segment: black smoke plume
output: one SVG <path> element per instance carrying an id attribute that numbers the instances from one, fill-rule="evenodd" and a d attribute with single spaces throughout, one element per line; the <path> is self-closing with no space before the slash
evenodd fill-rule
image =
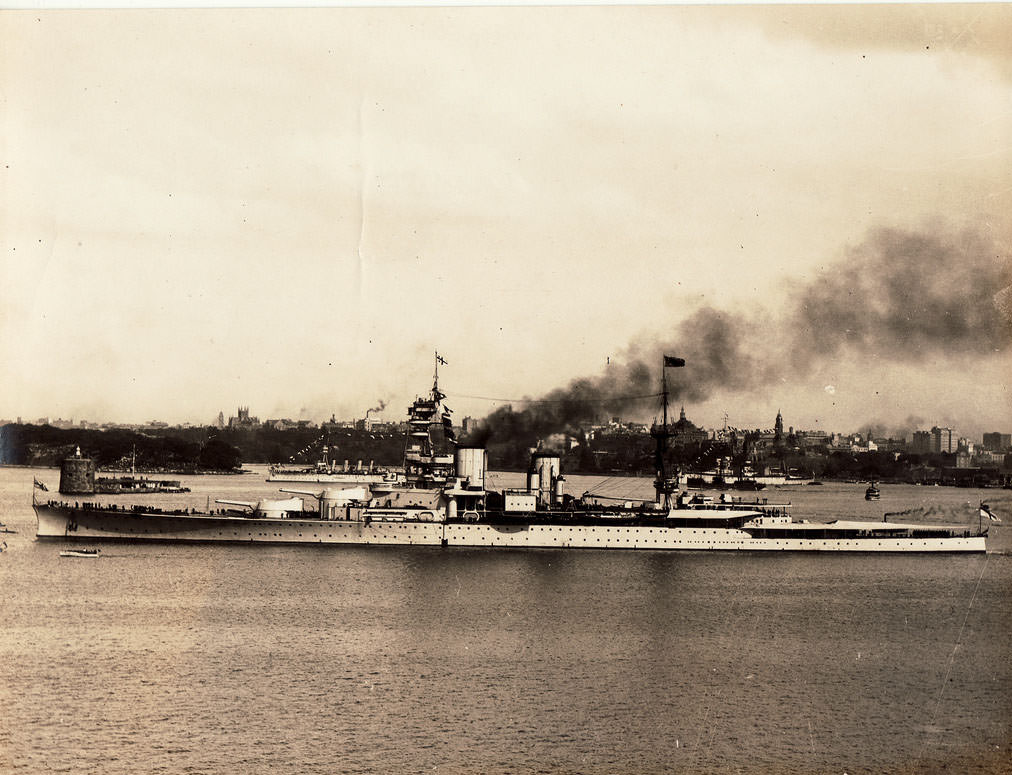
<path id="1" fill-rule="evenodd" d="M 802 362 L 838 353 L 848 346 L 871 356 L 916 363 L 930 355 L 957 352 L 980 354 L 1004 351 L 1012 344 L 1012 319 L 1006 302 L 1011 281 L 1009 261 L 980 233 L 968 231 L 951 234 L 935 229 L 923 233 L 881 228 L 860 245 L 848 251 L 844 261 L 823 271 L 816 281 L 794 291 L 793 350 Z"/>
<path id="2" fill-rule="evenodd" d="M 730 393 L 763 387 L 787 375 L 803 379 L 821 364 L 842 356 L 916 363 L 941 354 L 983 354 L 1008 351 L 1012 343 L 1012 271 L 1007 257 L 982 233 L 971 230 L 956 232 L 935 226 L 919 231 L 885 228 L 872 231 L 862 243 L 845 251 L 842 260 L 823 269 L 812 281 L 789 289 L 788 301 L 782 310 L 729 311 L 710 306 L 696 310 L 673 330 L 651 342 L 635 342 L 598 376 L 578 378 L 517 410 L 507 406 L 491 413 L 467 443 L 496 442 L 532 446 L 554 432 L 578 433 L 580 426 L 632 410 L 641 416 L 656 413 L 657 402 L 642 398 L 659 392 L 661 358 L 665 353 L 685 358 L 687 367 L 666 369 L 671 401 L 703 401 L 718 389 Z"/>

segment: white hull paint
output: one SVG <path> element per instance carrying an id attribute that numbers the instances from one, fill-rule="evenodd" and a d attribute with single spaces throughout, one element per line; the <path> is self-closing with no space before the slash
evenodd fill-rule
<path id="1" fill-rule="evenodd" d="M 360 474 L 324 473 L 294 473 L 271 472 L 266 479 L 267 482 L 325 484 L 347 486 L 393 484 L 403 481 L 403 477 L 399 479 L 381 474 L 372 474 L 364 473 Z"/>
<path id="2" fill-rule="evenodd" d="M 294 544 L 413 545 L 473 547 L 599 549 L 865 552 L 985 552 L 985 536 L 906 538 L 877 537 L 856 539 L 796 538 L 754 538 L 742 529 L 632 526 L 457 523 L 402 521 L 332 521 L 294 518 L 274 519 L 224 516 L 148 514 L 87 509 L 70 511 L 43 505 L 36 506 L 39 538 L 66 540 L 130 540 L 180 542 L 216 542 Z"/>

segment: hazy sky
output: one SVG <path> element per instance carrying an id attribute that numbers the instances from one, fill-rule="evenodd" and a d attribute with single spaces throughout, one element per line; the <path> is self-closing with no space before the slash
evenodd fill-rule
<path id="1" fill-rule="evenodd" d="M 450 362 L 440 376 L 457 415 L 483 415 L 497 404 L 458 396 L 534 397 L 657 349 L 700 352 L 683 321 L 705 313 L 737 322 L 735 376 L 689 392 L 686 412 L 702 425 L 770 426 L 779 407 L 788 425 L 834 430 L 950 424 L 963 434 L 1012 429 L 1010 313 L 1009 258 L 1012 253 L 1012 5 L 979 6 L 426 8 L 39 12 L 0 12 L 0 249 L 0 416 L 208 422 L 247 403 L 259 417 L 356 417 L 385 400 L 387 419 L 401 420 L 407 403 L 429 386 L 435 348 Z M 890 323 L 889 334 L 851 332 L 868 320 Z"/>

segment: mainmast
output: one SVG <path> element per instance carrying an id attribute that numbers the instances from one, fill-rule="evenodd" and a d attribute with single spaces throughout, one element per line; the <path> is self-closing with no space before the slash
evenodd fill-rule
<path id="1" fill-rule="evenodd" d="M 654 484 L 657 503 L 665 509 L 671 509 L 671 495 L 678 487 L 677 471 L 672 477 L 667 475 L 665 461 L 667 449 L 667 442 L 671 435 L 668 425 L 668 405 L 669 393 L 666 378 L 666 369 L 670 367 L 684 367 L 685 363 L 684 359 L 676 357 L 664 355 L 662 363 L 662 422 L 660 426 L 655 425 L 651 431 L 656 443 L 655 460 L 655 470 L 656 476 Z"/>

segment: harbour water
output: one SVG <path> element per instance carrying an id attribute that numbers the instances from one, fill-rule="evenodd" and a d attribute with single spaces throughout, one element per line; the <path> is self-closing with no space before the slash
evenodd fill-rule
<path id="1" fill-rule="evenodd" d="M 100 560 L 59 558 L 59 543 L 35 542 L 31 504 L 33 475 L 56 490 L 57 470 L 0 469 L 0 520 L 14 530 L 0 559 L 0 772 L 543 773 L 1003 773 L 1012 771 L 1012 566 L 1009 518 L 993 531 L 988 555 L 847 555 L 690 552 L 449 550 L 440 548 L 104 544 Z M 976 503 L 984 496 L 1001 515 L 1012 515 L 1012 492 L 884 485 L 880 502 L 863 501 L 864 483 L 764 490 L 758 497 L 792 502 L 796 518 L 826 519 L 908 512 L 902 519 L 976 525 Z M 251 500 L 278 492 L 257 475 L 184 478 L 185 495 L 102 496 L 102 500 L 202 507 L 216 496 Z M 649 481 L 567 476 L 570 493 L 595 488 L 618 497 L 648 497 Z"/>

